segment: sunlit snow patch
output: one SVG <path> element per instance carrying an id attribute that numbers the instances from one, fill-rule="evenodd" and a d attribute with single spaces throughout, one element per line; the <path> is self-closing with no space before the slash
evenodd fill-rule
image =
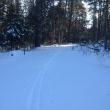
<path id="1" fill-rule="evenodd" d="M 62 45 L 58 44 L 48 45 L 43 45 L 40 47 L 73 47 L 77 46 L 77 44 L 73 44 L 71 43 L 69 44 L 60 44 Z"/>

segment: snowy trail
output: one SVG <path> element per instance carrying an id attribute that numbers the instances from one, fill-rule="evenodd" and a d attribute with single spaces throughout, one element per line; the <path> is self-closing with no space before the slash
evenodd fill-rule
<path id="1" fill-rule="evenodd" d="M 52 62 L 53 60 L 54 62 L 54 59 L 62 52 L 57 51 L 59 52 L 56 52 L 52 55 L 48 61 L 40 71 L 36 77 L 33 83 L 31 92 L 29 96 L 28 102 L 28 106 L 27 106 L 29 110 L 39 110 L 40 102 L 41 91 L 43 80 L 46 74 L 46 73 L 50 66 Z"/>
<path id="2" fill-rule="evenodd" d="M 0 110 L 110 110 L 110 58 L 105 56 L 98 56 L 94 54 L 88 54 L 84 55 L 82 51 L 80 49 L 76 49 L 72 50 L 72 47 L 67 45 L 61 46 L 57 45 L 57 47 L 53 46 L 42 47 L 26 53 L 26 55 L 25 55 L 20 51 L 15 51 L 13 57 L 10 56 L 10 53 L 6 53 L 0 54 L 0 106 Z"/>
<path id="3" fill-rule="evenodd" d="M 55 55 L 54 59 L 53 57 L 52 59 L 47 67 L 46 71 L 44 72 L 44 76 L 41 75 L 42 80 L 40 80 L 41 82 L 38 88 L 40 87 L 39 92 L 40 93 L 36 93 L 38 100 L 34 100 L 33 103 L 35 102 L 35 107 L 34 105 L 32 110 L 69 110 L 95 110 L 109 110 L 110 108 L 110 103 L 109 105 L 110 99 L 110 98 L 108 94 L 110 91 L 109 84 L 110 86 L 110 74 L 108 74 L 110 70 L 100 68 L 100 65 L 96 64 L 99 62 L 93 62 L 97 59 L 95 57 L 91 56 L 89 56 L 89 58 L 86 56 L 81 56 L 80 57 L 79 52 L 71 52 L 71 48 L 60 48 L 62 49 L 58 49 L 61 51 L 59 55 Z M 92 62 L 91 60 L 92 58 Z"/>

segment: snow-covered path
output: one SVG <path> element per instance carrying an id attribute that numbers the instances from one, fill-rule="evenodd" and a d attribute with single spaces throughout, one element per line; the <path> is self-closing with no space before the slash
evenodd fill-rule
<path id="1" fill-rule="evenodd" d="M 23 55 L 23 52 L 19 51 L 14 52 L 14 57 L 10 56 L 11 53 L 4 53 L 0 54 L 0 110 L 110 110 L 110 61 L 108 57 L 97 56 L 93 54 L 85 55 L 83 55 L 81 51 L 80 53 L 77 49 L 72 51 L 71 46 L 61 46 L 59 47 L 42 47 L 29 52 L 28 51 L 26 55 Z"/>

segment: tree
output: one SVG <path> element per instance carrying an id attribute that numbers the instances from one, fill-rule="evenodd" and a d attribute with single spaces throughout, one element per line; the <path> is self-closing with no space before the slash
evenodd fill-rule
<path id="1" fill-rule="evenodd" d="M 104 48 L 107 49 L 108 47 L 108 41 L 109 40 L 108 38 L 110 31 L 109 22 L 110 24 L 110 7 L 109 9 L 110 1 L 108 0 L 90 0 L 88 1 L 91 7 L 91 8 L 93 15 L 93 24 L 92 28 L 93 32 L 92 32 L 95 39 L 95 41 L 104 40 L 104 46 L 105 44 Z"/>

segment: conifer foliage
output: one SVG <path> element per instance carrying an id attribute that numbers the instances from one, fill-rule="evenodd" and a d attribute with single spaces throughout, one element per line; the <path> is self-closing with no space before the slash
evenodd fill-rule
<path id="1" fill-rule="evenodd" d="M 0 50 L 10 50 L 24 48 L 33 48 L 39 46 L 41 45 L 39 44 L 52 44 L 56 43 L 60 44 L 65 43 L 79 43 L 83 41 L 87 42 L 91 41 L 92 42 L 98 43 L 99 41 L 103 41 L 104 47 L 105 49 L 109 49 L 110 35 L 110 1 L 108 0 L 0 0 Z M 89 10 L 91 13 L 91 17 L 90 21 L 87 20 L 87 16 L 88 12 L 87 11 L 86 6 L 84 6 L 84 2 L 85 2 L 89 5 L 90 9 Z M 92 23 L 89 29 L 88 27 L 88 23 L 90 22 Z"/>

